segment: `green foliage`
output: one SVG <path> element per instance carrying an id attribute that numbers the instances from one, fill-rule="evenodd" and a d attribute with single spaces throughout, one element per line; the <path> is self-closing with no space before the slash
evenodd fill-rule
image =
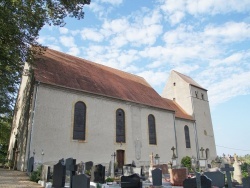
<path id="1" fill-rule="evenodd" d="M 245 162 L 244 161 L 241 165 L 242 178 L 243 177 L 248 177 L 248 169 L 247 168 L 249 164 Z"/>
<path id="2" fill-rule="evenodd" d="M 64 26 L 65 24 L 64 20 L 67 16 L 81 19 L 84 17 L 83 6 L 90 3 L 90 0 L 18 0 L 2 0 L 0 3 L 0 81 L 0 118 L 6 115 L 12 115 L 13 111 L 15 98 L 17 94 L 18 85 L 19 85 L 24 62 L 32 63 L 32 61 L 35 55 L 41 53 L 45 48 L 38 44 L 37 39 L 39 35 L 39 32 L 45 24 L 51 25 Z"/>
<path id="3" fill-rule="evenodd" d="M 0 163 L 3 164 L 6 162 L 7 158 L 8 147 L 10 136 L 11 130 L 11 126 L 10 126 L 12 119 L 9 117 L 4 117 L 0 118 L 0 148 L 1 146 L 0 153 Z"/>
<path id="4" fill-rule="evenodd" d="M 30 178 L 31 181 L 38 182 L 40 180 L 42 169 L 42 165 L 38 166 L 37 170 L 32 172 Z"/>
<path id="5" fill-rule="evenodd" d="M 189 171 L 191 171 L 191 157 L 187 156 L 185 157 L 183 157 L 181 161 L 181 163 L 184 167 L 188 168 Z"/>
<path id="6" fill-rule="evenodd" d="M 114 182 L 114 178 L 109 177 L 105 179 L 105 182 Z"/>

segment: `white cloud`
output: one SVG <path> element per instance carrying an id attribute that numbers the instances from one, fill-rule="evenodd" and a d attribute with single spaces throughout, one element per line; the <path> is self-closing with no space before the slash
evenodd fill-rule
<path id="1" fill-rule="evenodd" d="M 170 19 L 171 24 L 174 25 L 181 22 L 185 15 L 184 13 L 180 11 L 176 11 L 174 14 L 170 15 L 169 19 Z"/>
<path id="2" fill-rule="evenodd" d="M 165 84 L 168 74 L 167 72 L 162 72 L 158 71 L 160 72 L 148 71 L 144 71 L 137 74 L 138 75 L 144 78 L 151 86 L 156 87 L 160 85 Z"/>
<path id="3" fill-rule="evenodd" d="M 95 29 L 86 28 L 81 31 L 81 36 L 83 40 L 89 40 L 97 42 L 101 42 L 104 38 L 103 35 L 96 31 Z"/>
<path id="4" fill-rule="evenodd" d="M 234 22 L 225 23 L 225 24 L 221 26 L 207 26 L 204 31 L 205 36 L 213 39 L 219 42 L 237 42 L 242 41 L 246 39 L 250 38 L 250 24 L 249 24 L 242 22 L 238 23 Z"/>
<path id="5" fill-rule="evenodd" d="M 146 14 L 146 15 L 143 19 L 143 25 L 149 25 L 158 24 L 160 23 L 162 19 L 162 15 L 160 14 L 159 10 L 155 10 L 151 13 L 148 14 L 150 15 Z"/>
<path id="6" fill-rule="evenodd" d="M 63 27 L 59 27 L 59 30 L 60 34 L 67 34 L 69 31 L 67 28 Z"/>
<path id="7" fill-rule="evenodd" d="M 61 36 L 60 39 L 61 44 L 65 46 L 66 47 L 75 47 L 76 46 L 74 40 L 74 38 L 70 36 L 69 37 L 67 36 Z"/>
<path id="8" fill-rule="evenodd" d="M 114 34 L 119 33 L 125 31 L 128 27 L 129 29 L 129 23 L 127 19 L 123 18 L 121 19 L 116 19 L 111 21 L 109 20 L 105 20 L 104 24 L 102 26 L 104 30 L 108 30 Z"/>
<path id="9" fill-rule="evenodd" d="M 62 51 L 61 47 L 56 45 L 50 44 L 47 46 L 51 49 L 53 49 L 57 51 Z"/>
<path id="10" fill-rule="evenodd" d="M 100 2 L 104 3 L 108 3 L 114 5 L 119 5 L 123 3 L 123 0 L 100 0 Z"/>
<path id="11" fill-rule="evenodd" d="M 73 47 L 69 48 L 69 49 L 68 53 L 74 56 L 78 56 L 80 53 L 80 51 L 78 47 Z"/>

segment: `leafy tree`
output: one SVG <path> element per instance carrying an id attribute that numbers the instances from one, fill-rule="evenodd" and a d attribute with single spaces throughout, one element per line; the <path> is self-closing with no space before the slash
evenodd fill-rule
<path id="1" fill-rule="evenodd" d="M 0 114 L 1 126 L 11 122 L 5 119 L 11 116 L 13 112 L 15 99 L 17 94 L 17 90 L 19 85 L 24 62 L 32 63 L 34 56 L 38 53 L 40 53 L 46 48 L 38 44 L 37 39 L 39 35 L 39 32 L 45 24 L 60 26 L 64 26 L 65 24 L 64 20 L 67 16 L 82 19 L 84 16 L 83 8 L 85 4 L 89 4 L 91 0 L 1 0 L 0 3 L 0 81 Z"/>
<path id="2" fill-rule="evenodd" d="M 187 156 L 186 156 L 182 158 L 181 163 L 184 167 L 188 168 L 189 171 L 191 171 L 191 157 Z"/>
<path id="3" fill-rule="evenodd" d="M 0 119 L 0 163 L 2 163 L 3 164 L 5 159 L 6 159 L 7 154 L 8 150 L 9 139 L 10 137 L 11 128 L 10 124 L 12 119 L 9 117 L 5 117 Z"/>
<path id="4" fill-rule="evenodd" d="M 68 16 L 80 19 L 84 18 L 83 6 L 90 3 L 90 0 L 1 0 L 0 5 L 0 81 L 1 79 L 0 88 L 0 114 L 11 113 L 13 109 L 17 88 L 20 81 L 20 77 L 24 62 L 32 62 L 32 59 L 35 54 L 40 52 L 44 49 L 37 43 L 37 38 L 41 29 L 45 24 L 61 26 L 65 26 L 64 18 Z M 31 46 L 35 47 L 37 48 L 31 48 Z"/>

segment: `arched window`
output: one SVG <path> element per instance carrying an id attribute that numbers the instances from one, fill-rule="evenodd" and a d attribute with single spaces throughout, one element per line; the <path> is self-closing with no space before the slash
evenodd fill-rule
<path id="1" fill-rule="evenodd" d="M 116 112 L 116 142 L 121 143 L 119 142 L 125 143 L 125 114 L 123 110 L 121 109 L 117 109 Z"/>
<path id="2" fill-rule="evenodd" d="M 157 144 L 156 139 L 156 133 L 155 122 L 155 118 L 151 113 L 148 117 L 148 123 L 149 139 L 149 144 L 155 145 Z"/>
<path id="3" fill-rule="evenodd" d="M 86 107 L 85 103 L 79 101 L 75 104 L 74 113 L 74 122 L 73 135 L 73 139 L 76 140 L 85 140 L 86 128 Z"/>
<path id="4" fill-rule="evenodd" d="M 186 148 L 191 148 L 190 140 L 189 129 L 187 125 L 186 124 L 184 128 L 185 136 Z"/>

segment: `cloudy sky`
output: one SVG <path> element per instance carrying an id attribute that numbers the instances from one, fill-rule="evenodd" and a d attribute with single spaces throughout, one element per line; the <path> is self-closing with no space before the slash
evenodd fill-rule
<path id="1" fill-rule="evenodd" d="M 248 137 L 250 130 L 250 0 L 244 0 L 135 0 L 92 0 L 91 4 L 85 7 L 85 20 L 67 19 L 65 27 L 59 27 L 45 26 L 40 33 L 39 42 L 53 49 L 57 50 L 144 77 L 159 94 L 161 94 L 169 74 L 172 69 L 176 70 L 191 77 L 208 90 L 209 97 L 218 155 L 235 153 L 239 155 L 250 154 L 250 143 Z"/>

